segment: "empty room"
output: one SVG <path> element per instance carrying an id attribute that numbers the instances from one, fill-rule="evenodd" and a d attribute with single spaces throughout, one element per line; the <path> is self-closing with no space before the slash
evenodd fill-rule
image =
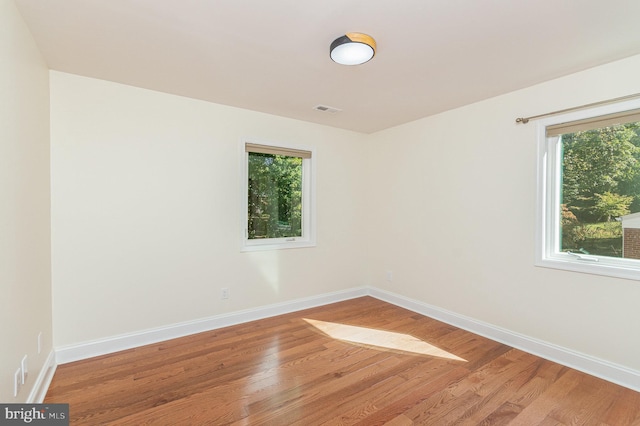
<path id="1" fill-rule="evenodd" d="M 538 0 L 383 1 L 133 0 L 0 0 L 0 264 L 0 424 L 15 424 L 33 413 L 60 408 L 67 424 L 250 425 L 447 425 L 640 424 L 640 145 L 640 1 Z"/>

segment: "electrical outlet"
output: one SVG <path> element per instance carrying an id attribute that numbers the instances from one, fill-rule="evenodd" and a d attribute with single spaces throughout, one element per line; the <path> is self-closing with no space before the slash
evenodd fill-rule
<path id="1" fill-rule="evenodd" d="M 221 299 L 229 299 L 230 295 L 229 289 L 227 288 L 222 288 L 221 291 Z"/>
<path id="2" fill-rule="evenodd" d="M 390 282 L 393 281 L 393 271 L 387 270 L 386 273 L 386 280 Z"/>
<path id="3" fill-rule="evenodd" d="M 38 356 L 41 352 L 42 350 L 42 332 L 39 332 L 38 336 L 37 337 L 37 352 Z"/>
<path id="4" fill-rule="evenodd" d="M 27 355 L 24 355 L 21 362 L 21 383 L 23 386 L 26 382 L 28 374 L 27 359 Z"/>
<path id="5" fill-rule="evenodd" d="M 20 368 L 18 368 L 15 373 L 14 376 L 14 388 L 13 397 L 17 397 L 21 387 L 21 381 L 22 373 Z"/>

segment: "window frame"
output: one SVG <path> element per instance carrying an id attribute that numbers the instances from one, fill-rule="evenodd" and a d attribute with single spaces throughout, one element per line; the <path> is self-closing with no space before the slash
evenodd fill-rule
<path id="1" fill-rule="evenodd" d="M 537 185 L 536 242 L 535 265 L 538 266 L 584 273 L 636 280 L 640 280 L 640 260 L 594 255 L 584 255 L 561 252 L 559 248 L 561 173 L 562 169 L 559 136 L 547 137 L 547 128 L 551 126 L 566 123 L 603 116 L 640 108 L 640 98 L 631 101 L 618 102 L 556 115 L 538 121 L 537 128 Z"/>
<path id="2" fill-rule="evenodd" d="M 244 138 L 240 140 L 241 176 L 241 216 L 242 220 L 241 227 L 241 252 L 315 247 L 316 243 L 316 192 L 315 185 L 316 155 L 315 148 L 306 146 L 276 142 L 259 141 L 253 138 Z M 305 151 L 312 153 L 310 158 L 302 158 L 302 237 L 295 237 L 248 239 L 248 189 L 249 169 L 248 165 L 249 153 L 246 149 L 246 145 L 262 146 L 266 148 Z"/>

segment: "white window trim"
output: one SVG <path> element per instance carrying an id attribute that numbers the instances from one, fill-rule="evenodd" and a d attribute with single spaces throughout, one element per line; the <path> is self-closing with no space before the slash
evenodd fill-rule
<path id="1" fill-rule="evenodd" d="M 241 252 L 302 248 L 316 246 L 316 153 L 314 147 L 305 146 L 256 140 L 255 138 L 244 138 L 239 142 L 241 179 L 240 178 L 241 196 Z M 308 151 L 312 153 L 310 159 L 303 159 L 302 182 L 302 237 L 258 239 L 252 240 L 248 239 L 248 199 L 247 195 L 248 189 L 248 154 L 245 149 L 246 143 Z"/>
<path id="2" fill-rule="evenodd" d="M 546 138 L 546 128 L 552 125 L 600 116 L 640 108 L 640 99 L 628 101 L 616 103 L 554 116 L 538 121 L 537 130 L 538 151 L 537 158 L 537 201 L 536 224 L 536 243 L 535 266 L 546 267 L 598 275 L 602 275 L 627 279 L 640 280 L 640 260 L 615 258 L 605 256 L 572 254 L 560 252 L 557 236 L 560 221 L 559 194 L 559 181 L 561 164 L 557 160 L 559 153 L 558 137 Z M 553 171 L 548 165 L 555 165 Z"/>

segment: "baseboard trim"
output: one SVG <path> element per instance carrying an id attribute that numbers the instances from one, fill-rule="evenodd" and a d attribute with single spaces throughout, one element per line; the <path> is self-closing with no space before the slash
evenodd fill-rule
<path id="1" fill-rule="evenodd" d="M 347 290 L 323 294 L 236 312 L 214 316 L 202 319 L 134 332 L 57 348 L 55 352 L 55 361 L 59 364 L 63 364 L 102 355 L 198 333 L 293 312 L 369 295 L 368 287 L 361 287 Z"/>
<path id="2" fill-rule="evenodd" d="M 535 355 L 631 389 L 640 392 L 640 372 L 632 369 L 546 342 L 468 317 L 384 290 L 371 287 L 369 291 L 369 295 L 378 299 L 449 324 Z"/>
<path id="3" fill-rule="evenodd" d="M 56 368 L 55 358 L 56 359 L 54 350 L 51 350 L 41 370 L 27 399 L 27 403 L 41 403 L 43 402 L 50 384 L 53 378 Z"/>
<path id="4" fill-rule="evenodd" d="M 63 364 L 180 337 L 284 314 L 368 295 L 378 299 L 449 324 L 549 360 L 640 392 L 640 372 L 629 368 L 524 335 L 413 299 L 391 292 L 373 287 L 360 287 L 351 289 L 270 305 L 152 329 L 56 348 L 55 353 L 55 360 L 47 361 L 48 368 L 42 370 L 31 396 L 35 402 L 41 396 L 43 400 L 55 369 L 55 363 Z"/>

